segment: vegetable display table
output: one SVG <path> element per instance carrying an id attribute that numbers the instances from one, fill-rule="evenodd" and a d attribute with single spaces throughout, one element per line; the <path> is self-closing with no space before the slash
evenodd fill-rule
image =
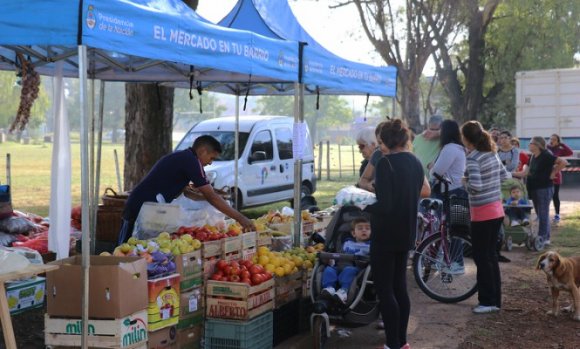
<path id="1" fill-rule="evenodd" d="M 31 265 L 21 270 L 4 274 L 0 274 L 0 321 L 2 324 L 2 328 L 4 337 L 4 341 L 7 349 L 15 349 L 17 348 L 12 325 L 6 293 L 5 283 L 9 281 L 27 278 L 58 269 L 59 265 Z"/>

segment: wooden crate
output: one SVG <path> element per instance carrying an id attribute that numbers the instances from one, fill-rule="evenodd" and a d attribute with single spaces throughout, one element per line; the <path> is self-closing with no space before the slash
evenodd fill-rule
<path id="1" fill-rule="evenodd" d="M 272 236 L 268 234 L 258 234 L 256 241 L 258 247 L 263 246 L 270 247 L 272 243 Z"/>
<path id="2" fill-rule="evenodd" d="M 99 320 L 90 319 L 88 326 L 88 346 L 94 348 L 113 348 L 136 349 L 147 348 L 148 335 L 147 316 L 147 311 L 143 310 L 119 319 Z M 80 318 L 61 318 L 55 317 L 45 314 L 45 345 L 55 347 L 81 347 L 81 336 L 82 322 Z"/>
<path id="3" fill-rule="evenodd" d="M 227 261 L 238 260 L 241 258 L 242 244 L 242 236 L 236 236 L 232 237 L 221 239 L 222 243 L 222 259 L 225 259 Z"/>
<path id="4" fill-rule="evenodd" d="M 206 241 L 202 243 L 202 247 L 201 249 L 202 253 L 202 257 L 205 259 L 212 257 L 218 257 L 222 255 L 222 241 L 220 240 L 216 240 L 214 241 Z"/>
<path id="5" fill-rule="evenodd" d="M 256 286 L 251 286 L 244 283 L 225 282 L 208 280 L 206 287 L 206 316 L 209 318 L 218 318 L 240 320 L 249 320 L 273 308 L 274 290 L 274 280 L 270 279 Z"/>
<path id="6" fill-rule="evenodd" d="M 311 277 L 313 272 L 313 268 L 308 270 L 302 270 L 302 297 L 305 298 L 309 298 L 310 296 L 311 281 Z"/>
<path id="7" fill-rule="evenodd" d="M 251 248 L 256 247 L 257 241 L 257 233 L 255 232 L 248 232 L 243 234 L 242 235 L 242 247 L 241 245 L 242 250 L 251 249 Z"/>
<path id="8" fill-rule="evenodd" d="M 283 277 L 275 277 L 275 292 L 274 307 L 278 308 L 286 304 L 291 301 L 296 299 L 300 297 L 302 290 L 302 272 L 298 272 L 293 274 L 287 275 Z"/>
<path id="9" fill-rule="evenodd" d="M 118 242 L 118 237 L 122 222 L 122 216 L 124 207 L 112 206 L 99 205 L 97 211 L 97 219 L 96 232 L 95 239 L 99 241 Z"/>

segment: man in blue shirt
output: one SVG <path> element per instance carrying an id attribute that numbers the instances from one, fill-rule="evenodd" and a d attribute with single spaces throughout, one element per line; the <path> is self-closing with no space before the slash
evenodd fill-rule
<path id="1" fill-rule="evenodd" d="M 203 167 L 212 163 L 221 153 L 221 144 L 214 138 L 208 135 L 204 135 L 197 138 L 191 148 L 169 154 L 161 158 L 144 178 L 131 192 L 126 203 L 123 215 L 123 220 L 118 240 L 119 244 L 127 241 L 133 232 L 135 221 L 144 202 L 157 202 L 156 198 L 158 194 L 162 195 L 166 202 L 170 202 L 182 193 L 187 194 L 184 190 L 191 182 L 201 193 L 208 202 L 221 212 L 239 222 L 245 230 L 255 230 L 253 222 L 232 207 L 220 196 L 216 193 L 206 177 Z"/>

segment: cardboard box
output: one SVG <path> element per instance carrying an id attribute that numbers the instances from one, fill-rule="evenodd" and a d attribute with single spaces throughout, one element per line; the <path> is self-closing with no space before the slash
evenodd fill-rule
<path id="1" fill-rule="evenodd" d="M 177 331 L 177 347 L 180 349 L 199 349 L 201 346 L 201 342 L 203 331 L 203 324 L 199 324 L 185 329 L 181 329 Z"/>
<path id="2" fill-rule="evenodd" d="M 226 282 L 208 280 L 206 288 L 206 316 L 209 318 L 217 318 L 241 320 L 249 320 L 273 308 L 274 290 L 274 280 L 270 279 L 256 286 L 251 286 L 244 283 Z"/>
<path id="3" fill-rule="evenodd" d="M 171 326 L 155 331 L 149 333 L 148 349 L 165 349 L 172 346 L 176 348 L 177 338 L 177 330 L 175 326 Z"/>
<path id="4" fill-rule="evenodd" d="M 6 283 L 6 297 L 8 301 L 8 307 L 11 314 L 17 314 L 30 309 L 42 307 L 44 303 L 45 293 L 45 278 L 41 277 L 35 277 L 30 279 Z"/>
<path id="5" fill-rule="evenodd" d="M 176 272 L 180 274 L 182 280 L 187 279 L 198 274 L 202 272 L 202 265 L 201 250 L 197 250 L 192 252 L 180 255 L 175 257 Z"/>
<path id="6" fill-rule="evenodd" d="M 180 296 L 180 311 L 179 315 L 180 319 L 189 317 L 194 316 L 198 313 L 203 310 L 203 298 L 204 300 L 202 289 L 203 288 L 199 287 L 186 292 L 182 292 Z"/>
<path id="7" fill-rule="evenodd" d="M 89 318 L 118 319 L 132 314 L 147 308 L 147 276 L 146 261 L 142 258 L 134 257 L 91 256 L 89 274 Z M 82 317 L 82 310 L 82 260 L 81 256 L 75 256 L 50 263 L 57 264 L 60 268 L 47 274 L 46 280 L 47 306 L 47 313 L 52 316 L 73 317 Z"/>
<path id="8" fill-rule="evenodd" d="M 148 340 L 147 314 L 145 310 L 142 310 L 133 314 L 116 319 L 110 320 L 101 320 L 89 319 L 88 330 L 89 334 L 88 339 L 88 346 L 98 348 L 139 348 L 144 347 Z M 50 346 L 62 346 L 81 347 L 81 340 L 82 322 L 81 318 L 61 318 L 55 317 L 45 314 L 45 345 Z"/>
<path id="9" fill-rule="evenodd" d="M 180 282 L 180 292 L 183 293 L 197 287 L 201 287 L 202 285 L 203 280 L 203 276 L 201 272 L 200 273 L 185 279 L 182 278 Z"/>
<path id="10" fill-rule="evenodd" d="M 177 325 L 179 318 L 180 284 L 180 275 L 176 273 L 168 276 L 147 281 L 148 295 L 148 308 L 147 306 L 148 322 L 150 331 L 155 331 L 170 326 Z"/>

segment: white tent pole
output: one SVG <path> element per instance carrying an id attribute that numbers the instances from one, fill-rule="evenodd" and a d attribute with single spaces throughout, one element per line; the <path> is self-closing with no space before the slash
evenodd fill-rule
<path id="1" fill-rule="evenodd" d="M 97 216 L 100 185 L 101 166 L 102 154 L 102 136 L 103 128 L 104 106 L 105 82 L 100 79 L 99 108 L 96 129 L 97 127 L 97 150 L 95 170 L 94 181 L 94 188 L 92 204 L 92 208 L 93 219 L 91 228 L 91 254 L 95 253 L 96 234 Z M 93 90 L 93 96 L 94 94 L 94 88 Z"/>
<path id="2" fill-rule="evenodd" d="M 95 172 L 95 121 L 95 79 L 91 79 L 88 92 L 89 98 L 89 116 L 88 120 L 89 124 L 89 158 L 89 187 L 91 191 L 95 186 L 95 179 L 96 181 Z M 95 247 L 94 234 L 94 221 L 96 217 L 96 214 L 93 191 L 89 192 L 89 199 L 90 225 L 89 234 L 91 238 L 90 241 L 90 255 L 94 254 Z"/>
<path id="3" fill-rule="evenodd" d="M 236 206 L 235 209 L 240 209 L 237 207 L 238 199 L 238 186 L 239 152 L 239 116 L 240 112 L 239 103 L 239 94 L 240 93 L 236 94 L 235 113 L 235 155 L 234 160 L 235 158 L 234 167 L 234 185 L 235 189 L 234 194 L 234 202 Z"/>
<path id="4" fill-rule="evenodd" d="M 295 153 L 294 155 L 294 229 L 293 244 L 296 248 L 302 245 L 302 230 L 301 207 L 301 200 L 302 192 L 301 188 L 302 184 L 302 157 L 297 158 Z M 295 85 L 295 91 L 294 120 L 295 124 L 304 123 L 304 84 L 296 82 Z"/>
<path id="5" fill-rule="evenodd" d="M 81 109 L 80 112 L 80 126 L 81 184 L 82 216 L 89 219 L 82 219 L 82 264 L 83 274 L 82 281 L 83 283 L 82 288 L 83 292 L 82 297 L 82 325 L 81 348 L 88 349 L 89 292 L 90 244 L 90 236 L 89 232 L 90 228 L 89 199 L 90 199 L 89 178 L 88 137 L 89 133 L 87 91 L 87 48 L 83 45 L 79 45 L 78 49 L 79 63 L 79 96 Z"/>

